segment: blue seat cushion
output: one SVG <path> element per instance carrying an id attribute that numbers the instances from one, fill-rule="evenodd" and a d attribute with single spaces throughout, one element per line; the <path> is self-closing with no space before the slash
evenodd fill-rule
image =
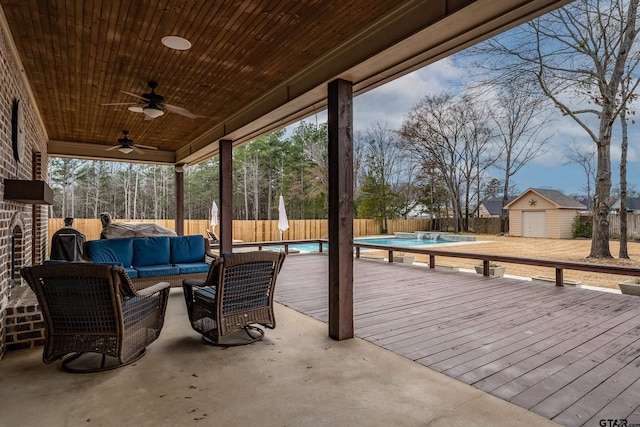
<path id="1" fill-rule="evenodd" d="M 168 236 L 158 236 L 154 237 L 133 238 L 133 265 L 136 269 L 141 270 L 137 267 L 154 266 L 161 266 L 170 264 L 170 245 Z"/>
<path id="2" fill-rule="evenodd" d="M 120 267 L 123 267 L 123 264 L 120 262 L 114 262 L 100 261 L 102 262 L 97 262 L 97 263 L 105 265 Z"/>
<path id="3" fill-rule="evenodd" d="M 143 266 L 135 266 L 138 274 L 138 278 L 155 277 L 160 276 L 175 275 L 179 274 L 179 268 L 168 264 L 163 265 Z"/>
<path id="4" fill-rule="evenodd" d="M 88 259 L 92 262 L 99 263 L 119 263 L 126 268 L 132 266 L 133 256 L 133 243 L 131 238 L 120 238 L 118 239 L 108 239 L 88 241 L 87 243 L 86 250 Z"/>
<path id="5" fill-rule="evenodd" d="M 131 267 L 124 267 L 125 270 L 130 279 L 133 279 L 138 278 L 138 271 L 135 269 Z"/>
<path id="6" fill-rule="evenodd" d="M 196 262 L 192 263 L 188 263 L 174 264 L 174 265 L 179 268 L 180 274 L 201 273 L 207 273 L 210 268 L 210 264 L 203 262 Z"/>
<path id="7" fill-rule="evenodd" d="M 216 286 L 207 286 L 203 287 L 193 287 L 194 299 L 199 303 L 207 305 L 213 305 L 215 301 L 216 291 Z"/>
<path id="8" fill-rule="evenodd" d="M 199 235 L 194 235 L 190 236 L 184 236 L 170 237 L 170 262 L 175 265 L 180 264 L 186 264 L 191 263 L 204 262 L 205 258 L 205 241 L 203 236 Z"/>

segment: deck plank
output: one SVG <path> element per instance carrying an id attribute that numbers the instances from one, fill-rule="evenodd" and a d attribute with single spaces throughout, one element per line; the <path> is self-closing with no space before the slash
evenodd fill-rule
<path id="1" fill-rule="evenodd" d="M 357 336 L 565 425 L 597 425 L 600 419 L 627 419 L 629 425 L 640 421 L 640 298 L 589 290 L 557 287 L 548 283 L 489 277 L 474 274 L 360 259 L 354 263 L 354 323 Z M 328 259 L 326 254 L 288 256 L 279 278 L 274 297 L 276 301 L 325 322 L 328 314 Z"/>

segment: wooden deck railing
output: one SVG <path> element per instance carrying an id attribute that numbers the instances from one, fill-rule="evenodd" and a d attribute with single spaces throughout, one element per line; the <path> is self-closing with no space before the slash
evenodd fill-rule
<path id="1" fill-rule="evenodd" d="M 567 261 L 520 257 L 504 255 L 460 252 L 453 252 L 444 250 L 360 243 L 354 243 L 356 259 L 360 257 L 361 249 L 367 249 L 387 251 L 389 263 L 394 261 L 394 252 L 400 252 L 417 254 L 429 256 L 429 268 L 436 268 L 436 256 L 469 259 L 475 259 L 483 262 L 483 276 L 489 276 L 490 262 L 498 262 L 555 268 L 555 286 L 563 286 L 563 270 L 573 270 L 599 273 L 640 277 L 640 268 L 634 267 Z M 318 243 L 320 252 L 322 252 L 322 244 L 328 244 L 328 239 L 312 239 L 310 240 L 297 240 L 243 243 L 235 243 L 232 247 L 258 247 L 261 251 L 263 247 L 276 246 L 284 246 L 287 255 L 290 245 L 299 244 Z"/>

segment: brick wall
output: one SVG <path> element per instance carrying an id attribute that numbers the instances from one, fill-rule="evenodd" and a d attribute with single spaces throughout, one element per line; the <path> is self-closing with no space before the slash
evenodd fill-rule
<path id="1" fill-rule="evenodd" d="M 23 307 L 34 312 L 17 313 L 19 308 L 11 305 L 11 294 L 23 294 L 25 285 L 12 286 L 11 273 L 11 258 L 12 237 L 17 232 L 19 238 L 18 247 L 21 252 L 16 259 L 24 266 L 42 262 L 46 253 L 47 237 L 47 207 L 14 202 L 4 200 L 4 179 L 33 179 L 36 167 L 35 162 L 40 162 L 42 167 L 41 175 L 46 178 L 48 158 L 46 150 L 47 136 L 35 104 L 32 99 L 30 89 L 18 58 L 1 7 L 0 10 L 0 83 L 0 150 L 0 359 L 7 349 L 6 333 L 8 325 L 12 327 L 33 321 L 38 322 L 35 305 Z M 14 159 L 11 138 L 12 107 L 14 100 L 18 100 L 23 113 L 23 123 L 25 148 L 20 162 Z M 17 339 L 17 335 L 12 335 L 12 340 Z M 17 329 L 25 328 L 21 325 Z"/>
<path id="2" fill-rule="evenodd" d="M 5 341 L 6 351 L 25 349 L 33 348 L 44 344 L 45 333 L 44 328 L 44 321 L 39 309 L 35 295 L 26 287 L 13 288 L 11 299 L 6 310 L 5 333 Z"/>

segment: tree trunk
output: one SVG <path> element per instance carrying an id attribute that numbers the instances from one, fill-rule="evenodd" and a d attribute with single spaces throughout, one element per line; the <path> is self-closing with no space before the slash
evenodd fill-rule
<path id="1" fill-rule="evenodd" d="M 501 233 L 506 233 L 507 229 L 506 218 L 506 211 L 504 208 L 506 205 L 508 200 L 509 186 L 509 180 L 510 176 L 508 172 L 505 175 L 505 180 L 502 201 L 502 208 L 500 212 L 500 229 Z"/>
<path id="2" fill-rule="evenodd" d="M 248 193 L 248 188 L 247 184 L 248 176 L 247 166 L 246 151 L 242 168 L 243 172 L 243 191 L 244 195 L 245 215 L 245 220 L 249 219 Z"/>
<path id="3" fill-rule="evenodd" d="M 596 177 L 596 184 L 594 201 L 593 226 L 591 251 L 589 257 L 592 258 L 612 258 L 609 246 L 609 201 L 611 186 L 611 170 L 610 151 L 611 127 L 608 123 L 612 121 L 613 115 L 613 105 L 608 105 L 603 108 L 600 124 L 599 140 L 597 146 L 597 159 L 598 169 Z"/>
<path id="4" fill-rule="evenodd" d="M 136 219 L 138 218 L 137 205 L 139 181 L 139 176 L 137 167 L 134 173 L 135 177 L 134 182 L 134 191 L 132 205 L 132 210 L 133 218 Z"/>
<path id="5" fill-rule="evenodd" d="M 629 259 L 627 248 L 627 190 L 626 169 L 627 159 L 628 137 L 628 133 L 625 108 L 623 108 L 620 114 L 622 133 L 620 171 L 620 200 L 621 200 L 619 213 L 620 217 L 620 239 L 619 258 Z"/>

